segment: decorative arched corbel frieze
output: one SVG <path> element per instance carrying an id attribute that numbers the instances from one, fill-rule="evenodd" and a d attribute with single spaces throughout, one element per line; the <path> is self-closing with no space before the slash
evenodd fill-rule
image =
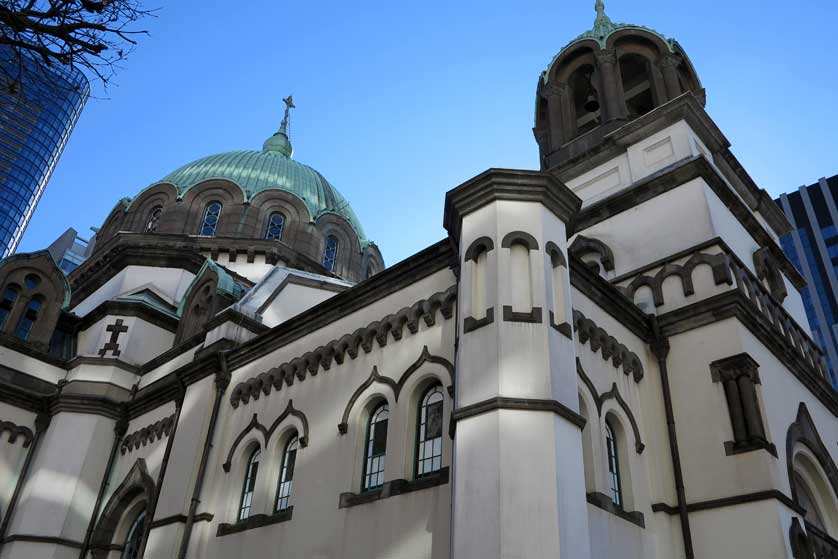
<path id="1" fill-rule="evenodd" d="M 92 535 L 91 542 L 91 548 L 105 549 L 112 544 L 116 529 L 127 508 L 139 495 L 144 494 L 147 502 L 152 503 L 156 490 L 156 483 L 150 476 L 145 462 L 142 458 L 138 458 L 126 476 L 110 497 L 100 516 Z"/>
<path id="2" fill-rule="evenodd" d="M 505 235 L 501 243 L 501 248 L 511 248 L 513 243 L 517 243 L 522 244 L 530 250 L 538 250 L 539 246 L 537 241 L 531 234 L 521 231 L 514 231 Z"/>
<path id="3" fill-rule="evenodd" d="M 402 390 L 410 376 L 416 372 L 420 367 L 426 363 L 430 363 L 440 365 L 448 371 L 449 379 L 449 386 L 446 388 L 450 396 L 453 392 L 454 374 L 454 366 L 451 362 L 444 358 L 430 354 L 427 345 L 425 345 L 420 356 L 414 363 L 409 366 L 401 376 L 396 384 L 395 390 L 395 396 L 397 401 Z"/>
<path id="4" fill-rule="evenodd" d="M 642 441 L 637 422 L 630 408 L 619 392 L 617 384 L 613 382 L 611 390 L 600 395 L 598 404 L 600 416 L 602 406 L 608 399 L 614 399 L 629 419 L 634 434 L 635 442 L 635 450 L 639 455 L 645 450 L 645 445 Z"/>
<path id="5" fill-rule="evenodd" d="M 309 437 L 309 424 L 307 418 L 304 413 L 294 408 L 293 402 L 290 398 L 285 409 L 267 430 L 266 436 L 266 445 L 277 428 L 281 425 L 284 420 L 290 416 L 297 418 L 300 422 L 304 432 L 298 436 L 299 443 L 302 447 L 306 447 L 308 445 Z"/>
<path id="6" fill-rule="evenodd" d="M 269 432 L 258 420 L 256 412 L 254 413 L 250 422 L 239 434 L 236 438 L 228 451 L 226 461 L 222 466 L 225 472 L 229 473 L 232 463 L 232 459 L 238 446 L 242 442 L 249 432 L 255 429 L 262 433 L 264 446 L 266 446 L 269 438 Z"/>
<path id="7" fill-rule="evenodd" d="M 478 255 L 483 252 L 491 252 L 494 248 L 494 243 L 490 237 L 482 236 L 471 243 L 464 255 L 464 261 L 476 260 Z"/>
<path id="8" fill-rule="evenodd" d="M 567 263 L 566 259 L 564 255 L 557 245 L 552 241 L 548 241 L 545 246 L 545 252 L 549 255 L 551 259 L 551 263 L 552 267 L 563 267 L 567 268 Z"/>
<path id="9" fill-rule="evenodd" d="M 23 438 L 22 447 L 27 448 L 31 445 L 34 439 L 34 434 L 28 427 L 18 425 L 10 421 L 0 421 L 0 439 L 2 439 L 2 434 L 7 431 L 8 437 L 7 442 L 14 445 L 19 436 Z"/>
<path id="10" fill-rule="evenodd" d="M 599 239 L 591 238 L 581 235 L 577 235 L 569 249 L 570 254 L 580 258 L 587 254 L 594 253 L 598 255 L 600 264 L 605 271 L 613 271 L 615 268 L 615 262 L 613 252 L 608 245 Z"/>
<path id="11" fill-rule="evenodd" d="M 600 352 L 604 360 L 610 360 L 615 368 L 621 367 L 626 375 L 632 374 L 635 382 L 640 382 L 645 374 L 640 358 L 623 344 L 618 341 L 581 312 L 574 308 L 573 315 L 575 330 L 580 344 L 589 344 L 591 350 L 595 353 Z"/>
<path id="12" fill-rule="evenodd" d="M 822 440 L 804 402 L 800 402 L 795 422 L 791 424 L 787 432 L 786 447 L 786 460 L 792 499 L 799 504 L 798 495 L 794 473 L 794 448 L 799 443 L 805 445 L 817 459 L 827 476 L 830 485 L 834 493 L 838 496 L 838 469 L 829 452 Z"/>
<path id="13" fill-rule="evenodd" d="M 132 451 L 155 441 L 169 436 L 173 428 L 176 415 L 174 414 L 156 422 L 134 432 L 124 437 L 120 449 L 122 455 Z"/>
<path id="14" fill-rule="evenodd" d="M 637 290 L 643 286 L 649 287 L 653 295 L 653 301 L 656 307 L 660 307 L 665 303 L 663 295 L 663 282 L 670 276 L 678 276 L 681 282 L 684 296 L 690 296 L 694 294 L 694 286 L 692 276 L 696 266 L 704 264 L 711 267 L 715 284 L 719 285 L 723 284 L 732 285 L 733 278 L 729 263 L 729 257 L 724 254 L 717 254 L 695 253 L 683 264 L 665 264 L 654 276 L 648 275 L 641 275 L 636 277 L 626 286 L 622 290 L 628 298 L 634 300 L 634 296 Z"/>
<path id="15" fill-rule="evenodd" d="M 367 380 L 359 386 L 350 398 L 343 413 L 341 422 L 338 426 L 339 433 L 342 435 L 348 431 L 348 419 L 352 408 L 357 400 L 366 389 L 377 382 L 384 384 L 390 387 L 395 395 L 397 395 L 398 386 L 396 382 L 389 378 L 379 375 L 376 365 L 374 366 L 370 375 Z"/>

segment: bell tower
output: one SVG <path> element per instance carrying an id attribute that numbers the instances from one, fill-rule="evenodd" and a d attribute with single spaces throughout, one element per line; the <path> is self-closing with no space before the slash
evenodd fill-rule
<path id="1" fill-rule="evenodd" d="M 608 134 L 637 118 L 686 93 L 693 93 L 704 106 L 704 91 L 689 59 L 678 42 L 644 26 L 613 22 L 606 14 L 604 0 L 596 0 L 596 16 L 593 27 L 573 40 L 556 55 L 537 81 L 534 134 L 539 147 L 542 170 L 553 169 L 589 153 L 607 141 Z"/>

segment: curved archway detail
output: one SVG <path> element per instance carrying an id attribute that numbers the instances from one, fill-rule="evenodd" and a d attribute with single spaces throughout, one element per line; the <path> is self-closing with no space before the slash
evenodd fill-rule
<path id="1" fill-rule="evenodd" d="M 794 472 L 794 448 L 799 443 L 804 444 L 817 459 L 827 476 L 830 485 L 834 493 L 838 496 L 838 470 L 819 434 L 805 403 L 800 402 L 795 422 L 791 424 L 787 432 L 786 445 L 786 458 L 791 496 L 795 503 L 799 504 L 798 491 L 796 484 Z"/>
<path id="2" fill-rule="evenodd" d="M 144 459 L 138 458 L 122 482 L 113 493 L 105 506 L 93 532 L 91 540 L 91 549 L 105 550 L 109 548 L 112 543 L 115 533 L 121 519 L 127 508 L 138 495 L 145 494 L 148 502 L 152 502 L 156 489 L 156 484 L 149 474 Z"/>
<path id="3" fill-rule="evenodd" d="M 269 436 L 269 431 L 259 421 L 256 413 L 254 413 L 250 422 L 239 434 L 236 438 L 228 451 L 226 460 L 222 467 L 226 473 L 229 473 L 232 463 L 232 459 L 237 448 L 251 430 L 257 429 L 263 436 L 264 447 L 266 447 Z"/>
<path id="4" fill-rule="evenodd" d="M 390 387 L 396 396 L 399 389 L 397 383 L 388 377 L 380 376 L 376 366 L 374 366 L 370 375 L 367 380 L 362 383 L 351 396 L 343 413 L 341 422 L 338 426 L 339 433 L 342 435 L 348 431 L 348 419 L 352 408 L 358 399 L 365 390 L 377 382 L 384 384 Z"/>

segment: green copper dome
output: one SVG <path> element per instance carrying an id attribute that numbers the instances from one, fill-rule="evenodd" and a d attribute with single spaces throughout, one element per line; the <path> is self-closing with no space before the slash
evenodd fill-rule
<path id="1" fill-rule="evenodd" d="M 324 214 L 332 213 L 342 217 L 352 226 L 363 246 L 368 242 L 360 222 L 346 199 L 320 173 L 308 166 L 291 159 L 292 149 L 287 133 L 287 113 L 279 131 L 266 140 L 261 151 L 250 150 L 226 152 L 202 158 L 187 164 L 164 177 L 160 182 L 173 184 L 178 190 L 179 196 L 183 196 L 190 188 L 209 179 L 226 179 L 236 184 L 243 190 L 246 202 L 252 200 L 258 193 L 268 190 L 281 190 L 295 195 L 305 203 L 313 221 Z"/>

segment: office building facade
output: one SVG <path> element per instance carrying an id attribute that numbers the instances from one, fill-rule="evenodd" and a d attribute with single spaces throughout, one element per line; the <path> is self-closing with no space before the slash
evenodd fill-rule
<path id="1" fill-rule="evenodd" d="M 49 180 L 57 162 L 82 110 L 90 91 L 89 83 L 79 70 L 57 67 L 44 71 L 33 66 L 24 70 L 21 87 L 0 87 L 0 257 L 8 256 L 15 251 Z M 0 64 L 5 65 L 8 74 L 13 75 L 15 71 L 7 66 L 18 62 L 5 50 L 0 50 Z"/>
<path id="2" fill-rule="evenodd" d="M 838 366 L 838 174 L 828 179 L 822 178 L 812 185 L 799 187 L 798 191 L 782 195 L 776 200 L 792 225 L 792 230 L 780 238 L 782 247 L 796 267 L 807 280 L 807 285 L 801 292 L 807 316 L 813 335 L 824 351 L 833 385 L 838 389 L 838 378 L 835 371 Z"/>

